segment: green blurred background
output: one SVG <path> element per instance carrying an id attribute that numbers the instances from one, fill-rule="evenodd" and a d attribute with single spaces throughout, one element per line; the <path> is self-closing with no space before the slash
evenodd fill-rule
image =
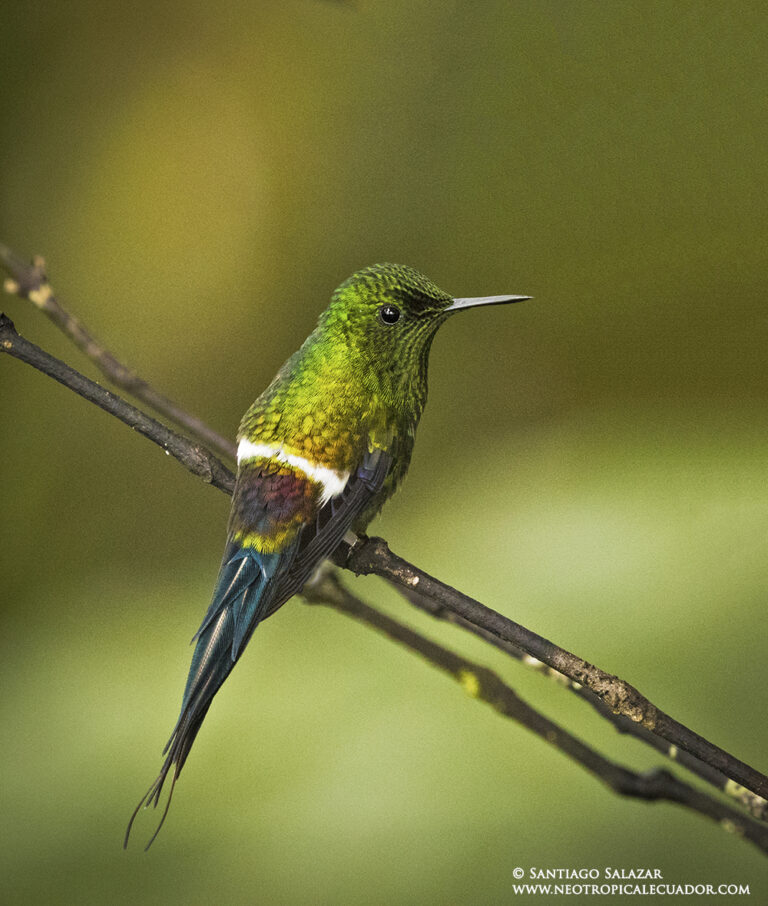
<path id="1" fill-rule="evenodd" d="M 231 436 L 241 414 L 312 327 L 335 285 L 359 267 L 384 259 L 412 264 L 456 295 L 530 293 L 531 304 L 469 313 L 445 326 L 432 352 L 430 397 L 407 486 L 374 527 L 399 553 L 562 645 L 630 680 L 673 715 L 758 768 L 766 769 L 768 686 L 765 681 L 768 497 L 765 475 L 768 13 L 763 2 L 410 2 L 395 0 L 105 4 L 76 2 L 5 4 L 3 15 L 0 239 L 23 253 L 45 253 L 55 290 L 109 346 L 159 388 Z M 167 825 L 148 856 L 140 851 L 155 823 L 143 814 L 130 852 L 119 849 L 127 817 L 156 770 L 177 712 L 190 653 L 187 643 L 206 608 L 222 548 L 228 501 L 105 414 L 15 361 L 0 362 L 2 454 L 2 847 L 4 903 L 508 903 L 515 866 L 653 866 L 671 882 L 752 883 L 754 898 L 766 897 L 765 860 L 750 846 L 678 807 L 619 800 L 574 765 L 407 653 L 339 615 L 294 601 L 262 627 L 213 708 L 182 778 Z M 499 672 L 533 703 L 610 754 L 642 770 L 659 762 L 641 746 L 620 738 L 587 708 L 491 649 L 415 614 L 379 581 L 348 579 L 366 598 Z M 30 306 L 7 296 L 1 304 L 24 334 L 91 374 L 94 369 Z"/>

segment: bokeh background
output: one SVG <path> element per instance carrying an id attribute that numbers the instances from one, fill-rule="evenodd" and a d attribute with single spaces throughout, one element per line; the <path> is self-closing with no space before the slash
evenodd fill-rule
<path id="1" fill-rule="evenodd" d="M 530 304 L 465 314 L 445 326 L 432 351 L 430 397 L 407 486 L 375 526 L 397 552 L 544 635 L 629 680 L 673 715 L 758 768 L 766 769 L 768 531 L 766 329 L 768 15 L 764 2 L 360 1 L 100 3 L 78 0 L 3 5 L 0 239 L 26 255 L 45 253 L 55 290 L 107 345 L 159 388 L 231 436 L 241 414 L 312 327 L 335 285 L 360 266 L 388 259 L 417 266 L 455 295 L 529 293 Z M 208 602 L 223 543 L 228 501 L 113 419 L 18 362 L 1 360 L 2 543 L 0 875 L 8 903 L 509 903 L 514 867 L 652 866 L 671 882 L 750 883 L 756 897 L 767 897 L 765 860 L 754 848 L 680 808 L 617 799 L 572 763 L 479 703 L 407 652 L 339 615 L 294 601 L 264 625 L 213 707 L 184 773 L 164 832 L 147 856 L 140 851 L 155 822 L 143 814 L 130 852 L 120 850 L 126 818 L 154 775 L 177 712 L 195 630 Z M 612 756 L 642 770 L 659 762 L 556 687 L 470 638 L 416 615 L 379 581 L 348 579 L 367 599 L 501 673 L 526 698 Z M 95 370 L 30 305 L 6 296 L 1 305 L 28 337 L 92 375 Z"/>

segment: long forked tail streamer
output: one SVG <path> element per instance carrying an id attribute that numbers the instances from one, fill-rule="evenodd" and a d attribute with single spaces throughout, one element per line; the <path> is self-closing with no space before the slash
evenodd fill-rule
<path id="1" fill-rule="evenodd" d="M 148 808 L 153 799 L 155 809 L 158 804 L 160 794 L 167 772 L 161 773 L 138 804 L 132 814 L 127 827 L 122 848 L 127 849 L 130 835 L 135 820 L 142 807 Z M 152 836 L 144 848 L 145 853 L 149 849 L 161 830 L 168 813 L 179 773 L 177 769 L 174 773 L 167 801 L 162 813 L 159 823 Z"/>

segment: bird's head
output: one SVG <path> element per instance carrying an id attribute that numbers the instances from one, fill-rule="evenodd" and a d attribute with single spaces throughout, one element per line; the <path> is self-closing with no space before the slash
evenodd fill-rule
<path id="1" fill-rule="evenodd" d="M 390 397 L 412 392 L 414 380 L 426 382 L 426 371 L 429 348 L 437 328 L 454 312 L 476 306 L 514 302 L 529 298 L 525 296 L 503 296 L 472 298 L 455 298 L 438 287 L 424 275 L 407 266 L 392 264 L 378 264 L 358 271 L 336 289 L 329 306 L 320 319 L 319 333 L 337 347 L 343 345 L 366 386 Z"/>
<path id="2" fill-rule="evenodd" d="M 324 316 L 327 325 L 340 329 L 352 341 L 362 343 L 378 356 L 403 354 L 409 351 L 417 351 L 430 340 L 436 330 L 451 313 L 473 307 L 521 301 L 531 297 L 510 295 L 473 298 L 455 298 L 438 287 L 424 275 L 407 266 L 392 264 L 377 264 L 356 272 L 338 287 Z"/>

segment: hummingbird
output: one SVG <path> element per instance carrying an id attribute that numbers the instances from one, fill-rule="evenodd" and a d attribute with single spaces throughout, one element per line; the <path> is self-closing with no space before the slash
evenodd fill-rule
<path id="1" fill-rule="evenodd" d="M 453 313 L 475 307 L 524 301 L 530 296 L 506 295 L 455 299 L 416 270 L 403 265 L 379 264 L 358 271 L 337 288 L 314 330 L 243 416 L 237 437 L 237 469 L 224 554 L 210 605 L 193 640 L 195 646 L 178 719 L 162 755 L 166 756 L 159 774 L 135 809 L 125 834 L 125 847 L 139 809 L 158 805 L 164 784 L 172 771 L 170 792 L 160 822 L 146 848 L 155 840 L 166 818 L 176 783 L 213 699 L 245 649 L 257 626 L 297 593 L 349 532 L 361 533 L 402 482 L 410 462 L 417 427 L 427 399 L 427 371 L 430 348 L 437 330 Z"/>

